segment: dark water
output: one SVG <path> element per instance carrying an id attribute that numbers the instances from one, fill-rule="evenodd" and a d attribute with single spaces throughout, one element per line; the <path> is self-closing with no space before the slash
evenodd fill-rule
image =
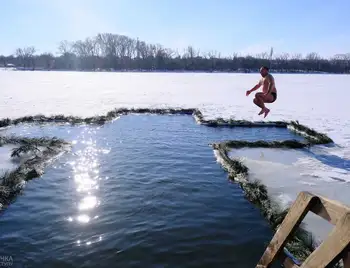
<path id="1" fill-rule="evenodd" d="M 285 129 L 220 129 L 196 125 L 191 116 L 125 116 L 114 122 L 101 127 L 41 126 L 19 126 L 6 131 L 27 136 L 57 136 L 75 142 L 72 152 L 66 154 L 52 164 L 41 178 L 28 183 L 23 193 L 0 217 L 0 256 L 12 256 L 14 267 L 215 267 L 254 267 L 264 251 L 266 244 L 271 238 L 271 231 L 257 209 L 244 199 L 240 188 L 226 180 L 227 175 L 216 162 L 208 143 L 228 139 L 256 140 L 261 138 L 276 139 L 297 138 Z"/>

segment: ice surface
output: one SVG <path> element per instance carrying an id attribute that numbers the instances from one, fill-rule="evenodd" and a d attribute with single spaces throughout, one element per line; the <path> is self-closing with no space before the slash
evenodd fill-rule
<path id="1" fill-rule="evenodd" d="M 252 103 L 253 96 L 246 97 L 245 92 L 259 80 L 259 74 L 151 73 L 111 73 L 77 72 L 24 72 L 2 71 L 0 75 L 0 88 L 1 92 L 0 107 L 0 117 L 16 117 L 41 113 L 46 115 L 55 114 L 90 116 L 104 113 L 117 107 L 177 107 L 200 108 L 205 116 L 253 120 L 262 120 L 257 114 L 258 110 Z M 330 148 L 321 147 L 313 149 L 316 155 L 308 154 L 298 154 L 298 159 L 286 152 L 283 158 L 286 163 L 275 163 L 282 157 L 273 157 L 273 162 L 268 163 L 269 169 L 264 169 L 261 175 L 271 191 L 275 191 L 281 196 L 281 200 L 292 200 L 300 190 L 309 190 L 346 203 L 350 204 L 349 184 L 350 144 L 350 107 L 348 103 L 350 76 L 346 75 L 294 74 L 274 74 L 278 93 L 277 102 L 267 106 L 272 110 L 267 120 L 296 120 L 329 135 L 338 145 Z M 247 164 L 254 170 L 259 170 L 266 160 L 248 160 Z"/>
<path id="2" fill-rule="evenodd" d="M 337 177 L 322 177 L 317 175 L 312 169 L 307 165 L 299 164 L 307 161 L 304 160 L 309 158 L 307 150 L 303 151 L 286 149 L 250 149 L 245 149 L 233 150 L 229 153 L 231 157 L 238 157 L 242 159 L 245 164 L 250 169 L 249 174 L 249 180 L 259 179 L 263 184 L 267 186 L 269 194 L 284 208 L 290 205 L 295 199 L 300 191 L 309 191 L 344 203 L 350 205 L 349 193 L 350 189 L 350 182 L 342 179 L 342 173 L 339 174 L 335 173 Z M 315 235 L 317 240 L 323 240 L 331 229 L 332 225 L 315 215 L 309 213 L 303 222 L 306 224 L 306 228 Z M 323 163 L 319 163 L 319 169 L 325 168 Z"/>
<path id="3" fill-rule="evenodd" d="M 12 151 L 12 149 L 17 148 L 20 146 L 18 145 L 11 144 L 7 144 L 5 145 L 0 147 L 0 176 L 4 174 L 5 172 L 14 170 L 15 169 L 30 159 L 34 157 L 33 152 L 23 153 L 18 157 L 11 157 Z M 45 148 L 40 146 L 37 148 L 42 151 L 47 148 Z"/>
<path id="4" fill-rule="evenodd" d="M 1 147 L 0 148 L 0 176 L 6 172 L 7 171 L 15 169 L 18 165 L 19 164 L 12 160 L 11 157 L 12 149 L 16 147 L 12 145 L 6 145 Z"/>

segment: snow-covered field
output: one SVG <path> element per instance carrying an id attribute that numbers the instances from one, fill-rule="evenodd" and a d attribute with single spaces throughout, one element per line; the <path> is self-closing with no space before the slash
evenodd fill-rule
<path id="1" fill-rule="evenodd" d="M 0 75 L 0 118 L 39 114 L 57 114 L 89 116 L 104 113 L 116 107 L 177 107 L 200 108 L 205 116 L 255 120 L 262 120 L 257 114 L 259 110 L 252 104 L 253 94 L 247 98 L 244 93 L 259 80 L 259 74 L 227 74 L 177 73 L 97 73 L 75 72 L 24 72 L 2 71 Z M 277 102 L 268 106 L 272 110 L 267 120 L 299 120 L 299 122 L 326 133 L 336 142 L 337 146 L 330 148 L 321 147 L 313 149 L 318 155 L 328 155 L 325 161 L 321 161 L 310 155 L 292 152 L 293 156 L 285 155 L 284 163 L 275 163 L 278 157 L 274 156 L 272 162 L 255 158 L 251 155 L 246 161 L 253 174 L 266 171 L 259 177 L 282 202 L 292 201 L 300 190 L 309 190 L 346 203 L 350 205 L 350 148 L 350 119 L 349 92 L 350 76 L 343 75 L 293 74 L 275 74 L 278 97 Z"/>

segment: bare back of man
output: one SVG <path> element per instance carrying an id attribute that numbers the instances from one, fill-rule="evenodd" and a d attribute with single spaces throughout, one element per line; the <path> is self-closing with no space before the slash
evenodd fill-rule
<path id="1" fill-rule="evenodd" d="M 268 72 L 268 68 L 264 66 L 260 68 L 260 72 L 262 77 L 259 81 L 257 85 L 255 85 L 252 89 L 247 91 L 246 94 L 247 96 L 252 92 L 263 86 L 262 91 L 263 92 L 256 93 L 253 101 L 257 106 L 261 108 L 261 110 L 258 115 L 260 115 L 264 114 L 264 118 L 269 114 L 270 110 L 265 105 L 265 103 L 274 103 L 277 98 L 277 90 L 276 90 L 274 77 L 270 74 Z"/>

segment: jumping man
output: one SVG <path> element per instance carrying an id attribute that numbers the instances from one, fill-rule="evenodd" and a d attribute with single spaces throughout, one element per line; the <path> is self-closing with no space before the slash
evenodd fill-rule
<path id="1" fill-rule="evenodd" d="M 275 82 L 273 77 L 269 72 L 269 68 L 265 66 L 264 66 L 260 68 L 260 73 L 262 77 L 259 81 L 257 85 L 255 85 L 250 91 L 249 89 L 246 93 L 246 97 L 247 96 L 252 92 L 256 90 L 261 87 L 262 84 L 263 86 L 262 92 L 256 93 L 253 101 L 257 106 L 261 108 L 259 115 L 262 115 L 264 112 L 264 118 L 267 116 L 270 111 L 271 110 L 266 107 L 265 108 L 265 103 L 274 103 L 277 97 L 277 91 L 275 86 Z"/>

